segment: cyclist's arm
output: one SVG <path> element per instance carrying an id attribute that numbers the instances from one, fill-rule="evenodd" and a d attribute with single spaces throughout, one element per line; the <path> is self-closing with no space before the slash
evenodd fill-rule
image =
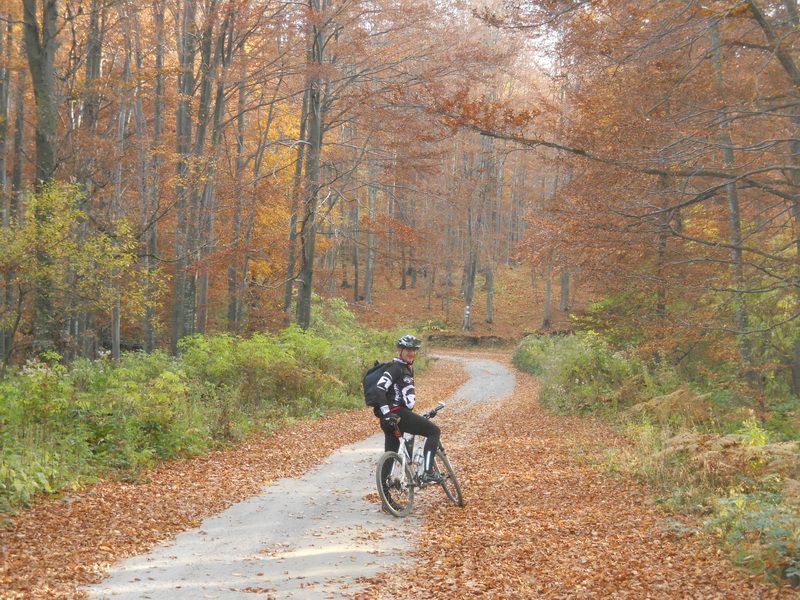
<path id="1" fill-rule="evenodd" d="M 382 374 L 372 391 L 374 401 L 373 405 L 377 407 L 381 415 L 385 416 L 392 412 L 393 407 L 391 406 L 392 402 L 388 396 L 388 391 L 392 386 L 397 377 L 395 365 L 391 363 Z"/>

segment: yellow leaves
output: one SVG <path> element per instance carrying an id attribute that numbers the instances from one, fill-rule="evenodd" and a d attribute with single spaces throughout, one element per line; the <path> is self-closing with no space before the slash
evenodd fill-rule
<path id="1" fill-rule="evenodd" d="M 134 316 L 142 314 L 146 297 L 156 301 L 164 281 L 157 273 L 150 278 L 150 289 L 143 285 L 139 272 L 138 243 L 129 224 L 123 220 L 116 220 L 105 229 L 86 222 L 86 213 L 79 208 L 84 196 L 77 186 L 54 181 L 36 193 L 26 196 L 26 219 L 0 231 L 0 245 L 3 249 L 0 266 L 14 270 L 17 283 L 24 288 L 44 281 L 54 289 L 66 291 L 72 296 L 72 307 L 76 310 L 109 310 L 120 295 L 127 315 Z"/>
<path id="2" fill-rule="evenodd" d="M 283 260 L 284 248 L 287 226 L 289 219 L 289 212 L 284 206 L 271 206 L 261 205 L 256 214 L 256 228 L 254 238 L 254 245 L 257 250 L 250 264 L 251 272 L 258 281 L 267 281 L 283 274 L 285 267 Z"/>

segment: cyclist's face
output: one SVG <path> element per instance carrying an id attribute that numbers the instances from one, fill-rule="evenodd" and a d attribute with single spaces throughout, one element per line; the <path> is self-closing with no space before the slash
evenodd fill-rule
<path id="1" fill-rule="evenodd" d="M 417 349 L 407 348 L 400 348 L 400 358 L 408 363 L 413 363 L 417 353 Z"/>

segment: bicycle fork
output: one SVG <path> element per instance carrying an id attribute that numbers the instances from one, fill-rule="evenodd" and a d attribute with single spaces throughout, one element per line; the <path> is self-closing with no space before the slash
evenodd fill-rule
<path id="1" fill-rule="evenodd" d="M 400 458 L 400 463 L 392 462 L 392 466 L 391 471 L 388 475 L 388 481 L 397 485 L 402 491 L 414 483 L 408 481 L 407 472 L 407 466 L 409 463 L 410 457 L 409 457 L 405 441 L 401 437 L 397 453 Z"/>

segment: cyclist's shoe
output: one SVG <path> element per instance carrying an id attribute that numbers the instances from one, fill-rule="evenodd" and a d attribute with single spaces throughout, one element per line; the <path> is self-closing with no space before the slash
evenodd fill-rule
<path id="1" fill-rule="evenodd" d="M 419 481 L 423 484 L 441 484 L 445 479 L 444 475 L 437 471 L 432 471 L 428 472 L 424 472 Z"/>

